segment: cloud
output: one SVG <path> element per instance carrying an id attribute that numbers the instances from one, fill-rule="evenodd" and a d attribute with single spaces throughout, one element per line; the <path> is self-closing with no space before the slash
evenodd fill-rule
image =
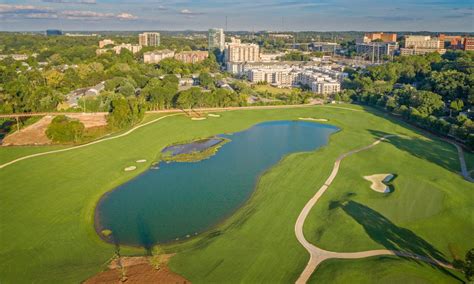
<path id="1" fill-rule="evenodd" d="M 129 20 L 134 20 L 138 18 L 131 13 L 120 13 L 116 14 L 112 13 L 104 13 L 91 11 L 79 10 L 70 10 L 60 11 L 52 9 L 48 7 L 44 7 L 28 5 L 16 5 L 0 4 L 0 17 L 5 18 L 14 18 L 37 19 L 53 19 L 60 18 L 72 20 L 104 20 L 108 19 Z M 61 0 L 52 0 L 55 1 L 63 1 Z"/>
<path id="2" fill-rule="evenodd" d="M 59 3 L 76 4 L 97 4 L 96 0 L 41 0 L 42 2 L 51 3 Z"/>
<path id="3" fill-rule="evenodd" d="M 189 16 L 201 15 L 204 13 L 199 12 L 195 12 L 188 9 L 183 9 L 178 13 Z"/>

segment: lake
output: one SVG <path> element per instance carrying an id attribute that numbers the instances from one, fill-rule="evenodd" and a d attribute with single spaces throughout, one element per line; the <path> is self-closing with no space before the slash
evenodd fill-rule
<path id="1" fill-rule="evenodd" d="M 224 134 L 217 136 L 232 140 L 222 145 L 216 154 L 208 159 L 197 162 L 179 163 L 160 163 L 158 170 L 149 170 L 103 196 L 96 210 L 96 229 L 98 233 L 105 229 L 111 230 L 115 242 L 122 244 L 141 246 L 148 248 L 155 244 L 185 239 L 207 230 L 232 214 L 249 199 L 255 188 L 260 175 L 290 153 L 312 151 L 327 144 L 331 134 L 338 131 L 338 127 L 305 121 L 273 121 L 258 124 L 246 130 L 232 134 Z"/>

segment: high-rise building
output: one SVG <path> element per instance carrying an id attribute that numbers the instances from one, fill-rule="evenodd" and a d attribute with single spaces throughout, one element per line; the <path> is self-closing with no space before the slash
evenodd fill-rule
<path id="1" fill-rule="evenodd" d="M 474 37 L 465 37 L 464 40 L 464 50 L 469 51 L 474 51 Z"/>
<path id="2" fill-rule="evenodd" d="M 146 33 L 139 34 L 139 45 L 144 46 L 159 46 L 160 44 L 160 33 L 154 32 L 144 32 Z"/>
<path id="3" fill-rule="evenodd" d="M 240 62 L 255 62 L 260 61 L 259 52 L 259 46 L 256 44 L 249 44 L 241 43 L 240 39 L 232 38 L 232 41 L 226 45 L 225 56 L 226 62 L 231 62 L 235 63 Z"/>
<path id="4" fill-rule="evenodd" d="M 223 29 L 219 28 L 212 28 L 214 29 L 209 29 L 208 36 L 208 49 L 211 51 L 215 49 L 220 49 L 218 50 L 223 51 L 225 47 L 225 37 Z"/>
<path id="5" fill-rule="evenodd" d="M 61 30 L 53 29 L 50 29 L 46 30 L 46 35 L 49 36 L 58 36 L 63 34 Z"/>

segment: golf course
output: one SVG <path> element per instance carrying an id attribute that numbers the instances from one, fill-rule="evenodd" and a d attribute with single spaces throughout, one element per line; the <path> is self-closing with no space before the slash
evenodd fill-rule
<path id="1" fill-rule="evenodd" d="M 295 235 L 295 225 L 304 207 L 322 187 L 326 190 L 311 207 L 300 225 L 304 240 L 322 250 L 338 253 L 352 253 L 375 250 L 395 251 L 422 257 L 418 259 L 401 255 L 378 255 L 357 259 L 328 258 L 320 263 L 310 275 L 307 283 L 461 283 L 466 280 L 460 271 L 434 264 L 428 260 L 449 264 L 456 259 L 462 259 L 474 243 L 474 185 L 462 176 L 458 150 L 454 145 L 416 129 L 398 119 L 372 108 L 346 104 L 272 109 L 242 109 L 218 112 L 219 116 L 197 121 L 182 114 L 147 114 L 140 125 L 87 144 L 76 146 L 0 147 L 0 283 L 76 283 L 81 282 L 104 270 L 115 253 L 116 247 L 99 236 L 95 229 L 96 206 L 105 194 L 146 173 L 159 158 L 163 149 L 170 145 L 227 134 L 242 132 L 262 123 L 280 121 L 296 121 L 300 118 L 315 119 L 311 123 L 326 125 L 337 128 L 329 137 L 328 143 L 310 151 L 290 152 L 254 179 L 255 185 L 242 205 L 210 228 L 188 238 L 156 245 L 166 253 L 175 253 L 168 264 L 169 268 L 194 283 L 294 283 L 300 277 L 311 256 Z M 390 172 L 393 176 L 389 182 L 390 192 L 377 192 L 371 188 L 371 182 L 363 177 Z M 121 255 L 138 256 L 149 254 L 152 250 L 144 247 L 120 245 Z M 463 152 L 468 172 L 474 169 L 474 154 Z M 326 182 L 341 155 L 337 171 L 330 183 Z M 207 162 L 221 155 L 219 149 Z M 136 167 L 131 171 L 123 171 L 130 166 Z M 231 142 L 222 147 L 222 155 L 226 148 Z"/>

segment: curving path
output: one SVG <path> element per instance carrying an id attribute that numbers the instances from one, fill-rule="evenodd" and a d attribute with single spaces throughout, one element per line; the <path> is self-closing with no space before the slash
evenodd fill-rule
<path id="1" fill-rule="evenodd" d="M 300 275 L 296 282 L 299 284 L 306 283 L 319 264 L 325 260 L 333 258 L 346 259 L 354 259 L 382 255 L 394 255 L 412 258 L 441 266 L 447 268 L 452 268 L 451 265 L 443 262 L 415 254 L 398 251 L 386 250 L 374 250 L 358 252 L 352 252 L 348 253 L 327 251 L 317 247 L 306 240 L 303 231 L 304 222 L 313 207 L 329 187 L 337 175 L 338 173 L 341 161 L 347 157 L 353 154 L 370 149 L 386 139 L 398 135 L 386 135 L 369 145 L 346 153 L 338 157 L 334 164 L 333 170 L 327 179 L 324 184 L 308 202 L 304 207 L 297 219 L 295 226 L 295 233 L 298 240 L 310 254 L 310 259 L 302 273 Z"/>
<path id="2" fill-rule="evenodd" d="M 55 150 L 44 152 L 33 154 L 26 156 L 21 157 L 1 165 L 0 164 L 0 169 L 4 168 L 8 166 L 17 162 L 35 157 L 42 156 L 50 154 L 64 152 L 73 150 L 86 147 L 92 145 L 100 143 L 111 140 L 117 139 L 128 135 L 138 129 L 168 117 L 179 115 L 183 113 L 176 113 L 174 114 L 166 115 L 145 123 L 132 128 L 122 134 L 111 137 L 105 138 L 88 143 L 63 149 Z"/>
<path id="3" fill-rule="evenodd" d="M 463 150 L 461 146 L 455 142 L 450 141 L 450 140 L 445 139 L 443 140 L 449 143 L 450 143 L 455 146 L 458 152 L 460 164 L 461 166 L 461 174 L 466 180 L 470 182 L 474 182 L 474 177 L 473 179 L 470 175 L 470 172 L 468 171 L 464 156 L 464 154 Z"/>

